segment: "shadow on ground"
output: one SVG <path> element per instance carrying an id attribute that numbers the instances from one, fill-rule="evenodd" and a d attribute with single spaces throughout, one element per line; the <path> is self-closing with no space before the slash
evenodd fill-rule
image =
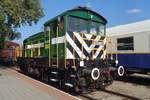
<path id="1" fill-rule="evenodd" d="M 127 75 L 129 76 L 125 76 L 123 77 L 118 79 L 118 81 L 124 81 L 122 82 L 132 83 L 134 85 L 141 85 L 146 86 L 150 88 L 150 75 L 142 75 L 144 76 L 140 75 L 141 76 L 137 75 Z M 148 77 L 145 77 L 146 76 Z"/>
<path id="2" fill-rule="evenodd" d="M 7 66 L 0 64 L 0 70 L 5 70 L 9 68 L 14 68 L 16 66 Z M 2 76 L 2 73 L 0 73 L 0 76 Z"/>
<path id="3" fill-rule="evenodd" d="M 104 92 L 105 92 L 115 95 L 123 97 L 128 99 L 135 100 L 140 100 L 142 99 L 132 96 L 130 96 L 126 94 L 116 92 L 108 90 L 104 90 Z"/>
<path id="4" fill-rule="evenodd" d="M 14 65 L 10 65 L 0 64 L 0 69 L 4 69 L 11 68 L 17 67 Z"/>
<path id="5" fill-rule="evenodd" d="M 0 69 L 7 69 L 8 67 L 1 65 L 0 64 Z"/>
<path id="6" fill-rule="evenodd" d="M 141 100 L 141 99 L 133 96 L 129 96 L 129 95 L 116 92 L 108 90 L 102 90 L 103 92 L 108 93 L 112 95 L 114 95 L 119 96 L 125 98 L 123 99 L 121 100 Z M 92 100 L 99 100 L 95 98 L 87 95 L 86 94 L 82 94 L 80 95 L 87 99 Z M 104 98 L 104 100 L 105 100 L 105 99 Z"/>

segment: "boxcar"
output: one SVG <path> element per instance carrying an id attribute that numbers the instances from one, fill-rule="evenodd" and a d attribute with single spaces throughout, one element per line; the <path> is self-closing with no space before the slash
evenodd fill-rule
<path id="1" fill-rule="evenodd" d="M 126 75 L 124 74 L 138 73 L 142 73 L 146 74 L 146 73 L 150 72 L 150 26 L 150 20 L 144 20 L 146 21 L 142 21 L 134 23 L 123 25 L 118 26 L 110 28 L 109 27 L 107 31 L 110 38 L 111 44 L 109 44 L 108 48 L 107 48 L 110 54 L 111 53 L 113 55 L 117 63 L 118 71 L 118 75 L 121 76 Z"/>
<path id="2" fill-rule="evenodd" d="M 105 27 L 107 22 L 106 19 L 99 14 L 85 7 L 78 7 L 67 11 L 46 22 L 44 25 L 46 31 L 35 34 L 24 40 L 23 47 L 23 57 L 18 58 L 18 61 L 20 68 L 22 71 L 40 78 L 45 81 L 57 83 L 60 87 L 66 88 L 72 88 L 76 90 L 83 91 L 87 89 L 103 88 L 111 84 L 113 80 L 111 73 L 114 71 L 108 67 L 106 57 L 106 48 Z"/>
<path id="3" fill-rule="evenodd" d="M 14 65 L 16 61 L 16 54 L 15 49 L 18 45 L 19 47 L 19 44 L 13 42 L 7 41 L 3 42 L 1 42 L 0 47 L 1 45 L 0 54 L 0 63 L 6 65 Z"/>

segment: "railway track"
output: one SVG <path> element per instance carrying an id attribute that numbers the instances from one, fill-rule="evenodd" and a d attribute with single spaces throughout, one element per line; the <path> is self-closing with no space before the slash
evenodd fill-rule
<path id="1" fill-rule="evenodd" d="M 85 100 L 142 100 L 142 99 L 132 96 L 127 95 L 125 94 L 119 93 L 115 91 L 106 90 L 104 91 L 97 91 L 92 93 L 81 95 L 77 98 L 79 98 Z"/>
<path id="2" fill-rule="evenodd" d="M 137 74 L 135 75 L 130 75 L 132 76 L 125 77 L 122 79 L 115 81 L 114 82 L 112 85 L 105 90 L 103 91 L 96 91 L 85 95 L 81 95 L 77 97 L 84 100 L 150 100 L 150 76 L 146 75 Z"/>

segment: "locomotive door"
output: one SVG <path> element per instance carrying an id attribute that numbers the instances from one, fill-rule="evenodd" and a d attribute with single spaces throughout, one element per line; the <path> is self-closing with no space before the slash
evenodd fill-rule
<path id="1" fill-rule="evenodd" d="M 51 37 L 52 44 L 51 42 L 52 46 L 51 47 L 52 52 L 51 50 L 52 57 L 51 55 L 52 59 L 51 57 L 52 66 L 59 67 L 59 61 L 61 64 L 61 60 L 60 62 L 62 55 L 62 50 L 60 50 L 60 47 L 62 49 L 62 44 L 60 42 L 60 36 L 61 38 L 63 31 L 64 33 L 64 28 L 63 30 L 64 26 L 64 22 L 63 17 L 61 18 L 59 20 L 59 18 L 56 20 L 51 24 L 52 28 L 52 37 L 51 35 L 52 39 Z"/>

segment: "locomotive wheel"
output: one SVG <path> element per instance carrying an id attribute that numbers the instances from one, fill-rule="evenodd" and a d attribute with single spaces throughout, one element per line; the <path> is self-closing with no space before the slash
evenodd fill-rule
<path id="1" fill-rule="evenodd" d="M 97 80 L 100 76 L 100 72 L 98 68 L 93 68 L 91 74 L 91 76 L 93 80 Z"/>
<path id="2" fill-rule="evenodd" d="M 121 76 L 119 77 L 124 76 L 125 72 L 125 70 L 123 66 L 119 66 L 117 70 L 118 74 L 118 76 Z"/>

